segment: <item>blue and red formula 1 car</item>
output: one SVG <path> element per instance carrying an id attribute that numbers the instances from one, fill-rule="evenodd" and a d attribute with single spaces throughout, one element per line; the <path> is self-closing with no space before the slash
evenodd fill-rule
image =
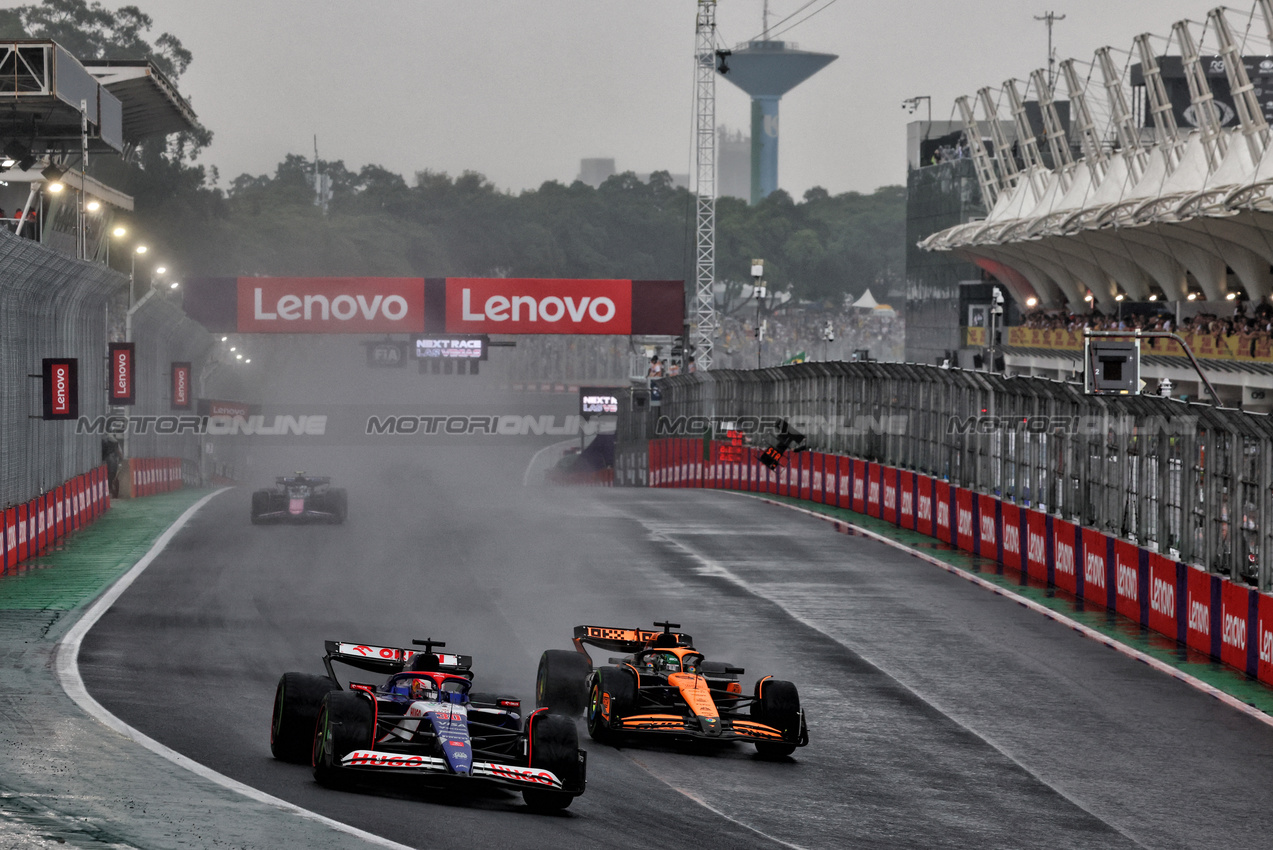
<path id="1" fill-rule="evenodd" d="M 330 787 L 342 787 L 360 775 L 381 774 L 429 777 L 448 783 L 480 781 L 520 789 L 527 806 L 537 810 L 563 810 L 586 788 L 586 753 L 578 748 L 578 733 L 572 720 L 537 709 L 522 721 L 519 698 L 469 692 L 473 677 L 471 656 L 433 652 L 446 644 L 430 640 L 412 642 L 423 651 L 332 641 L 325 642 L 327 676 L 288 672 L 277 684 L 271 728 L 271 750 L 278 760 L 312 764 L 316 780 Z M 349 682 L 348 691 L 341 688 L 332 667 L 333 661 L 389 676 L 378 685 Z"/>
<path id="2" fill-rule="evenodd" d="M 765 676 L 756 681 L 751 697 L 743 694 L 738 678 L 745 670 L 727 663 L 707 661 L 687 634 L 675 632 L 679 623 L 655 623 L 662 631 L 580 625 L 574 628 L 575 650 L 546 650 L 541 657 L 536 684 L 536 704 L 573 717 L 584 710 L 590 737 L 605 744 L 629 735 L 654 735 L 685 739 L 751 742 L 762 757 L 784 757 L 808 743 L 808 731 L 795 684 Z M 631 654 L 609 660 L 609 666 L 595 667 L 583 644 Z"/>

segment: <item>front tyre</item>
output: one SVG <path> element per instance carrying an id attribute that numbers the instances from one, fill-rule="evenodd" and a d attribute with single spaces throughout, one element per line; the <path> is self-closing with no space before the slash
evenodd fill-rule
<path id="1" fill-rule="evenodd" d="M 342 488 L 330 490 L 329 501 L 330 508 L 334 516 L 333 522 L 337 524 L 343 524 L 347 517 L 347 495 L 346 490 Z"/>
<path id="2" fill-rule="evenodd" d="M 531 809 L 542 812 L 563 810 L 568 807 L 576 795 L 574 791 L 582 791 L 583 781 L 580 761 L 578 735 L 574 720 L 545 712 L 537 712 L 529 718 L 528 740 L 529 767 L 550 771 L 562 782 L 563 789 L 570 790 L 523 789 L 522 794 L 525 802 Z"/>
<path id="3" fill-rule="evenodd" d="M 801 717 L 800 702 L 796 686 L 790 682 L 766 678 L 757 682 L 756 689 L 757 702 L 751 705 L 751 715 L 754 720 L 781 731 L 785 739 L 798 740 L 801 735 Z M 755 746 L 759 755 L 768 758 L 777 758 L 789 756 L 795 751 L 797 744 L 782 742 L 756 741 Z"/>
<path id="4" fill-rule="evenodd" d="M 347 784 L 341 764 L 342 757 L 356 749 L 370 749 L 374 743 L 374 709 L 367 697 L 354 693 L 341 691 L 327 694 L 322 703 L 314 731 L 312 757 L 315 779 L 325 787 L 340 788 Z"/>
<path id="5" fill-rule="evenodd" d="M 603 668 L 598 670 L 589 693 L 586 717 L 589 735 L 600 743 L 613 743 L 619 735 L 611 726 L 611 722 L 628 715 L 636 704 L 636 686 L 631 674 L 616 668 Z"/>
<path id="6" fill-rule="evenodd" d="M 261 524 L 262 520 L 261 518 L 269 509 L 269 493 L 266 491 L 258 491 L 253 493 L 251 507 L 251 520 L 252 524 Z"/>
<path id="7" fill-rule="evenodd" d="M 310 758 L 316 719 L 324 696 L 338 687 L 327 677 L 295 672 L 284 673 L 277 684 L 272 716 L 270 735 L 271 752 L 277 760 L 294 763 L 306 763 Z"/>
<path id="8" fill-rule="evenodd" d="M 561 650 L 547 650 L 541 655 L 536 678 L 536 707 L 547 707 L 551 713 L 576 717 L 584 710 L 586 699 L 586 680 L 593 667 L 587 656 L 575 651 Z"/>

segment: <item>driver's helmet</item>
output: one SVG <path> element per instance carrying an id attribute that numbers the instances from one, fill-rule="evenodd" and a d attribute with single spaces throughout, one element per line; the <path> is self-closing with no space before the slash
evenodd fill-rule
<path id="1" fill-rule="evenodd" d="M 680 660 L 675 652 L 661 651 L 654 651 L 650 657 L 650 662 L 656 672 L 678 672 L 680 669 Z"/>
<path id="2" fill-rule="evenodd" d="M 418 677 L 410 680 L 408 692 L 411 699 L 436 699 L 438 688 L 436 682 L 430 678 Z"/>

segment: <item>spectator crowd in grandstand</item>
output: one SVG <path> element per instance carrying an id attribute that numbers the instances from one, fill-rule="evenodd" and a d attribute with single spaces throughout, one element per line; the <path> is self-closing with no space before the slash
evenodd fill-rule
<path id="1" fill-rule="evenodd" d="M 1074 314 L 1059 310 L 1037 311 L 1026 315 L 1021 324 L 1026 328 L 1049 330 L 1063 330 L 1080 332 L 1085 329 L 1098 330 L 1129 330 L 1183 332 L 1215 336 L 1217 343 L 1231 337 L 1239 337 L 1243 345 L 1257 340 L 1266 341 L 1273 339 L 1273 307 L 1262 303 L 1251 311 L 1246 302 L 1238 301 L 1230 315 L 1203 312 L 1181 318 L 1177 326 L 1174 313 L 1169 310 L 1148 313 L 1127 311 L 1123 316 L 1106 316 L 1098 310 L 1082 314 Z"/>

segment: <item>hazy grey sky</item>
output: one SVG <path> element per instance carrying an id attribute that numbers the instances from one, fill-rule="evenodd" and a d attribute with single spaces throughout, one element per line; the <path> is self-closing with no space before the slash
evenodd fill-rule
<path id="1" fill-rule="evenodd" d="M 322 158 L 342 158 L 351 169 L 373 162 L 408 176 L 419 169 L 483 172 L 501 188 L 530 189 L 547 180 L 572 181 L 582 157 L 614 157 L 619 170 L 690 172 L 695 2 L 688 0 L 540 0 L 534 3 L 475 0 L 217 0 L 132 0 L 155 19 L 153 34 L 173 31 L 195 55 L 179 86 L 216 137 L 203 161 L 220 169 L 223 183 L 242 172 L 267 173 L 290 151 L 310 156 L 315 133 Z M 1067 16 L 1054 30 L 1059 56 L 1090 60 L 1095 47 L 1108 44 L 1127 51 L 1135 34 L 1146 31 L 1165 35 L 1179 18 L 1202 20 L 1218 0 L 840 0 L 783 36 L 803 49 L 839 54 L 839 59 L 783 99 L 779 183 L 796 197 L 815 184 L 837 193 L 904 181 L 906 115 L 899 103 L 912 95 L 932 95 L 934 120 L 950 118 L 955 97 L 1012 77 L 1023 77 L 1046 60 L 1046 30 L 1034 17 L 1050 9 Z M 756 36 L 761 28 L 762 0 L 720 0 L 719 30 L 729 45 Z M 718 81 L 718 123 L 745 130 L 749 123 L 748 99 L 727 81 Z M 802 6 L 806 0 L 770 0 L 771 18 L 775 21 Z"/>

